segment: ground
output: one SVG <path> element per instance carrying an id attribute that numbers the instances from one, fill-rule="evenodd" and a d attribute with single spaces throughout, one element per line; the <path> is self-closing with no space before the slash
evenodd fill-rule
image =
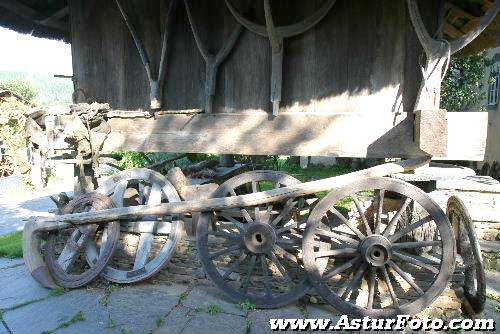
<path id="1" fill-rule="evenodd" d="M 28 274 L 21 259 L 0 258 L 0 305 L 1 315 L 0 334 L 69 333 L 73 334 L 84 333 L 136 334 L 147 333 L 169 334 L 208 333 L 228 334 L 247 333 L 270 333 L 268 322 L 270 318 L 336 318 L 335 312 L 330 306 L 307 303 L 300 303 L 275 310 L 254 310 L 250 304 L 239 305 L 229 300 L 208 281 L 179 285 L 181 284 L 156 283 L 152 280 L 139 284 L 120 286 L 98 281 L 88 287 L 69 291 L 59 290 L 48 290 L 40 287 Z M 51 189 L 41 192 L 24 188 L 18 177 L 0 178 L 0 235 L 20 229 L 23 224 L 23 218 L 44 213 L 54 208 L 53 203 L 47 198 L 48 194 L 70 189 L 70 182 L 57 182 Z M 493 298 L 500 296 L 500 273 L 488 272 L 489 296 L 487 303 L 487 309 L 483 318 L 495 318 L 500 326 L 500 303 Z"/>

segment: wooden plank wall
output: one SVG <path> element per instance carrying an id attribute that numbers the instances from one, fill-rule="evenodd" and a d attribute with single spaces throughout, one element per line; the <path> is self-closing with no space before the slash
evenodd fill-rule
<path id="1" fill-rule="evenodd" d="M 420 78 L 417 65 L 419 48 L 407 17 L 405 2 L 401 0 L 362 0 L 356 1 L 338 0 L 326 18 L 315 27 L 304 34 L 286 40 L 283 74 L 283 111 L 370 112 L 393 112 L 411 111 Z M 149 104 L 149 89 L 145 73 L 137 52 L 113 0 L 72 0 L 71 5 L 71 19 L 74 71 L 77 87 L 83 90 L 87 99 L 110 103 L 113 108 L 127 109 L 146 108 Z M 245 30 L 225 64 L 220 67 L 215 105 L 215 112 L 235 112 L 252 110 L 269 111 L 270 46 L 266 39 Z M 172 34 L 164 101 L 165 109 L 188 109 L 202 107 L 205 65 L 197 49 L 189 27 L 182 1 L 178 1 L 177 19 Z M 234 27 L 235 22 L 222 0 L 192 0 L 192 8 L 204 41 L 214 53 L 219 49 Z M 152 0 L 145 1 L 133 0 L 133 9 L 137 28 L 144 41 L 154 69 L 158 67 L 161 39 L 160 33 L 168 1 Z M 273 0 L 273 6 L 277 22 L 281 25 L 299 21 L 307 13 L 312 13 L 325 0 Z M 261 2 L 257 0 L 247 16 L 262 22 L 263 14 Z"/>

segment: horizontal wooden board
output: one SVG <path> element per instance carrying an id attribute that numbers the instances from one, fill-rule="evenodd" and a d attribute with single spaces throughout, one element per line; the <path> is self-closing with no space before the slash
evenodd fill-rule
<path id="1" fill-rule="evenodd" d="M 153 119 L 112 119 L 108 121 L 112 130 L 104 144 L 103 151 L 132 150 L 154 152 L 185 152 L 258 155 L 273 154 L 315 156 L 360 157 L 400 157 L 417 156 L 425 154 L 414 141 L 414 115 L 410 114 L 406 117 L 397 120 L 394 115 L 383 113 L 322 113 L 288 112 L 275 117 L 263 112 L 233 113 L 186 115 L 166 115 Z M 448 113 L 449 138 L 448 143 L 449 156 L 439 159 L 470 160 L 481 160 L 484 156 L 487 119 L 487 113 Z"/>
<path id="2" fill-rule="evenodd" d="M 448 128 L 448 148 L 447 157 L 441 157 L 445 160 L 457 160 L 480 161 L 484 160 L 486 149 L 486 143 L 488 128 L 488 112 L 447 112 Z"/>

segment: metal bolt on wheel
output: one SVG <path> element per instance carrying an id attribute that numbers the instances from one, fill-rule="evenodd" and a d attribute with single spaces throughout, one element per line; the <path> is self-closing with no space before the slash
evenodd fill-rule
<path id="1" fill-rule="evenodd" d="M 334 307 L 347 314 L 376 317 L 392 317 L 398 314 L 415 314 L 426 308 L 443 292 L 454 270 L 455 256 L 455 242 L 450 224 L 446 216 L 436 203 L 422 191 L 414 186 L 398 180 L 383 178 L 365 178 L 334 190 L 319 202 L 309 216 L 303 240 L 304 265 L 312 285 L 323 298 Z M 329 250 L 324 250 L 318 245 L 329 243 Z M 325 258 L 329 259 L 326 268 L 321 267 Z"/>
<path id="2" fill-rule="evenodd" d="M 315 199 L 293 198 L 286 201 L 253 207 L 247 207 L 202 214 L 198 225 L 197 234 L 198 255 L 209 278 L 231 298 L 237 302 L 249 300 L 259 308 L 277 308 L 296 301 L 306 293 L 310 287 L 303 269 L 301 248 L 303 228 Z M 269 171 L 252 171 L 234 177 L 222 184 L 215 193 L 216 197 L 235 196 L 299 184 L 298 180 L 281 172 Z"/>
<path id="3" fill-rule="evenodd" d="M 66 288 L 77 288 L 91 282 L 105 268 L 112 257 L 120 235 L 120 227 L 119 222 L 112 222 L 99 225 L 95 224 L 80 226 L 49 233 L 45 248 L 45 261 L 51 275 L 59 286 Z M 92 192 L 76 198 L 68 203 L 62 210 L 61 214 L 68 214 L 86 212 L 93 210 L 102 210 L 116 207 L 109 197 L 96 193 Z M 87 263 L 85 256 L 85 250 L 90 241 L 99 246 L 96 250 L 97 255 L 92 262 Z"/>
<path id="4" fill-rule="evenodd" d="M 475 232 L 474 225 L 466 207 L 460 198 L 455 196 L 451 196 L 448 201 L 447 206 L 447 215 L 454 229 L 457 245 L 457 252 L 461 257 L 463 262 L 465 279 L 464 286 L 464 293 L 466 299 L 476 314 L 481 313 L 484 309 L 486 301 L 486 284 L 484 268 L 479 242 Z"/>
<path id="5" fill-rule="evenodd" d="M 159 271 L 170 259 L 174 253 L 176 246 L 182 235 L 184 227 L 178 216 L 149 216 L 140 221 L 121 221 L 122 236 L 124 238 L 132 237 L 137 244 L 135 251 L 127 259 L 114 262 L 113 260 L 101 273 L 104 278 L 117 283 L 129 283 L 141 281 L 150 277 Z M 111 197 L 117 207 L 140 205 L 152 205 L 169 202 L 180 202 L 180 198 L 172 184 L 160 173 L 145 168 L 136 168 L 119 172 L 102 183 L 96 191 Z M 97 256 L 97 250 L 94 243 L 89 243 L 87 250 L 87 258 L 91 263 Z M 129 243 L 127 239 L 122 244 Z M 129 253 L 130 248 L 126 246 Z"/>

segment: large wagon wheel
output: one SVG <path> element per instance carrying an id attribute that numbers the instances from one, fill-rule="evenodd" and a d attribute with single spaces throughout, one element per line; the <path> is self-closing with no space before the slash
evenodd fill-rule
<path id="1" fill-rule="evenodd" d="M 297 300 L 305 294 L 310 287 L 303 269 L 300 249 L 302 242 L 302 230 L 314 199 L 295 198 L 260 206 L 220 211 L 212 213 L 203 213 L 200 217 L 197 233 L 197 242 L 199 258 L 209 278 L 231 298 L 237 302 L 248 300 L 260 308 L 274 308 L 286 305 Z M 296 179 L 281 172 L 269 171 L 252 171 L 233 177 L 221 185 L 215 193 L 215 197 L 235 196 L 293 185 L 300 182 Z"/>
<path id="2" fill-rule="evenodd" d="M 480 247 L 477 236 L 474 229 L 474 225 L 471 219 L 467 209 L 462 201 L 457 196 L 451 196 L 448 201 L 447 206 L 447 215 L 454 229 L 457 245 L 457 252 L 463 259 L 465 280 L 464 285 L 464 291 L 465 297 L 475 313 L 478 314 L 484 310 L 486 299 L 486 284 L 484 268 Z"/>
<path id="3" fill-rule="evenodd" d="M 105 268 L 112 257 L 120 235 L 120 226 L 118 221 L 105 224 L 94 224 L 70 228 L 49 233 L 45 248 L 45 260 L 48 268 L 55 282 L 60 286 L 66 288 L 74 288 L 82 286 L 92 281 Z M 88 193 L 69 202 L 62 210 L 61 214 L 68 214 L 84 212 L 92 210 L 102 210 L 116 207 L 109 197 L 96 193 Z M 90 241 L 99 246 L 95 259 L 87 264 L 85 257 L 85 249 Z"/>
<path id="4" fill-rule="evenodd" d="M 366 178 L 334 190 L 318 203 L 309 217 L 303 241 L 304 263 L 311 283 L 322 297 L 333 306 L 348 314 L 377 317 L 391 317 L 397 314 L 416 314 L 432 303 L 444 290 L 454 270 L 455 254 L 455 245 L 453 233 L 447 217 L 437 204 L 422 191 L 414 186 L 399 180 L 383 178 Z M 417 241 L 413 232 L 420 227 L 434 231 L 432 240 Z M 423 218 L 411 223 L 402 220 L 402 216 L 408 210 L 413 210 L 424 214 Z M 318 242 L 330 242 L 331 248 L 325 251 L 317 247 Z M 345 208 L 349 203 L 355 214 L 340 213 L 341 207 Z M 317 262 L 324 258 L 329 258 L 325 271 Z M 371 206 L 375 208 L 368 216 L 369 211 L 365 209 Z M 394 209 L 394 202 L 398 203 Z"/>
<path id="5" fill-rule="evenodd" d="M 121 221 L 121 229 L 131 234 L 122 234 L 124 239 L 123 244 L 137 242 L 137 248 L 127 258 L 113 259 L 109 265 L 102 272 L 103 277 L 111 281 L 119 283 L 130 283 L 147 279 L 156 273 L 169 261 L 173 254 L 176 246 L 182 235 L 183 224 L 177 216 L 149 216 L 140 221 Z M 117 173 L 101 184 L 96 191 L 110 196 L 118 207 L 136 205 L 153 205 L 165 202 L 179 202 L 180 199 L 175 189 L 167 179 L 159 173 L 148 169 L 136 168 Z M 97 256 L 97 251 L 93 243 L 89 243 L 87 250 L 88 261 L 92 262 Z M 119 249 L 124 257 L 131 250 L 128 244 L 126 249 Z M 127 237 L 135 237 L 129 241 Z"/>

